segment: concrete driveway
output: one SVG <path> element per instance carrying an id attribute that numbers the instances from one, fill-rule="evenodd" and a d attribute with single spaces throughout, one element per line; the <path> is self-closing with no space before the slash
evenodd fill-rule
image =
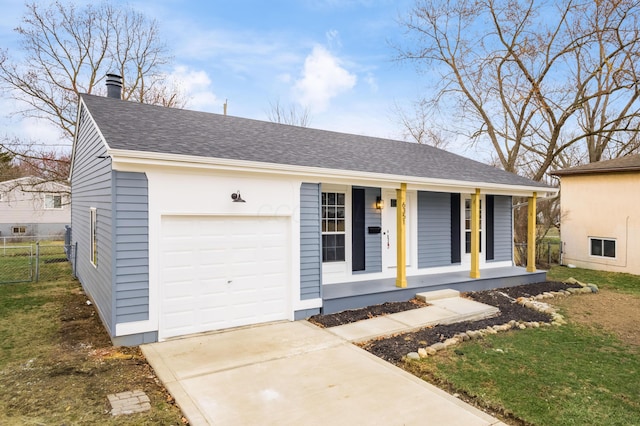
<path id="1" fill-rule="evenodd" d="M 305 321 L 274 323 L 150 344 L 141 346 L 143 353 L 192 425 L 447 425 L 451 426 L 502 425 L 498 420 L 359 348 L 343 339 Z"/>

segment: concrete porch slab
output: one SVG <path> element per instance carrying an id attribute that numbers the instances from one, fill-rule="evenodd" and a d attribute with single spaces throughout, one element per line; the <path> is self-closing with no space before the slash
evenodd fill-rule
<path id="1" fill-rule="evenodd" d="M 437 300 L 447 298 L 458 297 L 460 296 L 460 292 L 456 290 L 452 289 L 441 289 L 443 290 L 438 290 L 425 292 L 421 292 L 416 294 L 416 298 L 423 301 L 428 302 L 433 300 Z"/>

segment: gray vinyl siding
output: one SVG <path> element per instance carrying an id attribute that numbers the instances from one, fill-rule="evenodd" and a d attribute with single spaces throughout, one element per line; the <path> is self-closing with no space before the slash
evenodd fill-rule
<path id="1" fill-rule="evenodd" d="M 419 191 L 418 194 L 418 268 L 425 268 L 451 265 L 451 197 L 449 193 L 442 193 Z"/>
<path id="2" fill-rule="evenodd" d="M 365 190 L 365 270 L 353 273 L 373 273 L 382 271 L 382 246 L 381 233 L 375 234 L 369 234 L 368 227 L 376 226 L 381 228 L 381 211 L 375 208 L 376 198 L 381 196 L 381 189 L 368 187 L 363 189 Z"/>
<path id="3" fill-rule="evenodd" d="M 77 252 L 72 259 L 76 260 L 75 268 L 76 274 L 84 289 L 93 301 L 110 334 L 115 334 L 112 282 L 112 178 L 110 157 L 106 157 L 106 146 L 85 109 L 81 108 L 74 150 L 71 180 L 72 193 L 71 206 L 72 245 L 77 245 Z M 97 208 L 97 267 L 90 262 L 90 208 Z"/>
<path id="4" fill-rule="evenodd" d="M 148 182 L 145 174 L 113 171 L 114 210 L 115 214 L 114 233 L 117 244 L 113 248 L 115 290 L 114 294 L 115 314 L 115 323 L 121 323 L 145 320 L 149 320 L 149 256 L 148 243 L 149 239 L 148 230 Z"/>
<path id="5" fill-rule="evenodd" d="M 513 257 L 512 252 L 513 243 L 512 228 L 512 200 L 511 196 L 500 196 L 496 195 L 494 198 L 494 257 L 493 261 L 511 261 Z"/>
<path id="6" fill-rule="evenodd" d="M 322 257 L 321 246 L 321 227 L 320 184 L 312 183 L 302 183 L 300 191 L 300 296 L 301 300 L 313 299 L 321 297 L 321 261 Z"/>

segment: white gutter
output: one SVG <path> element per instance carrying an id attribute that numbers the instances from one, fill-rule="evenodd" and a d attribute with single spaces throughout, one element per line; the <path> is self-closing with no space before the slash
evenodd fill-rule
<path id="1" fill-rule="evenodd" d="M 440 188 L 444 191 L 455 188 L 475 189 L 479 187 L 485 192 L 502 193 L 506 195 L 527 196 L 534 192 L 541 193 L 557 193 L 559 188 L 479 182 L 410 176 L 324 168 L 228 159 L 138 151 L 115 149 L 108 149 L 108 154 L 112 159 L 112 166 L 113 170 L 132 171 L 138 171 L 141 166 L 154 166 L 208 169 L 276 174 L 281 175 L 292 175 L 315 179 L 316 181 L 326 183 L 342 183 L 346 180 L 353 184 L 383 186 L 389 187 L 390 182 L 396 184 L 399 188 L 401 183 L 407 183 L 409 189 L 418 189 L 427 186 L 434 186 Z"/>

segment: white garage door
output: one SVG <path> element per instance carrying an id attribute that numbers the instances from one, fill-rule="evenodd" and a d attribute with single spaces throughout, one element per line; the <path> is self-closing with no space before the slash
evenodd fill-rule
<path id="1" fill-rule="evenodd" d="M 162 237 L 161 246 L 162 264 L 161 269 L 162 295 L 159 337 L 163 339 L 176 336 L 271 321 L 286 319 L 288 315 L 289 262 L 288 237 L 288 218 L 188 217 L 164 217 L 162 221 Z"/>

